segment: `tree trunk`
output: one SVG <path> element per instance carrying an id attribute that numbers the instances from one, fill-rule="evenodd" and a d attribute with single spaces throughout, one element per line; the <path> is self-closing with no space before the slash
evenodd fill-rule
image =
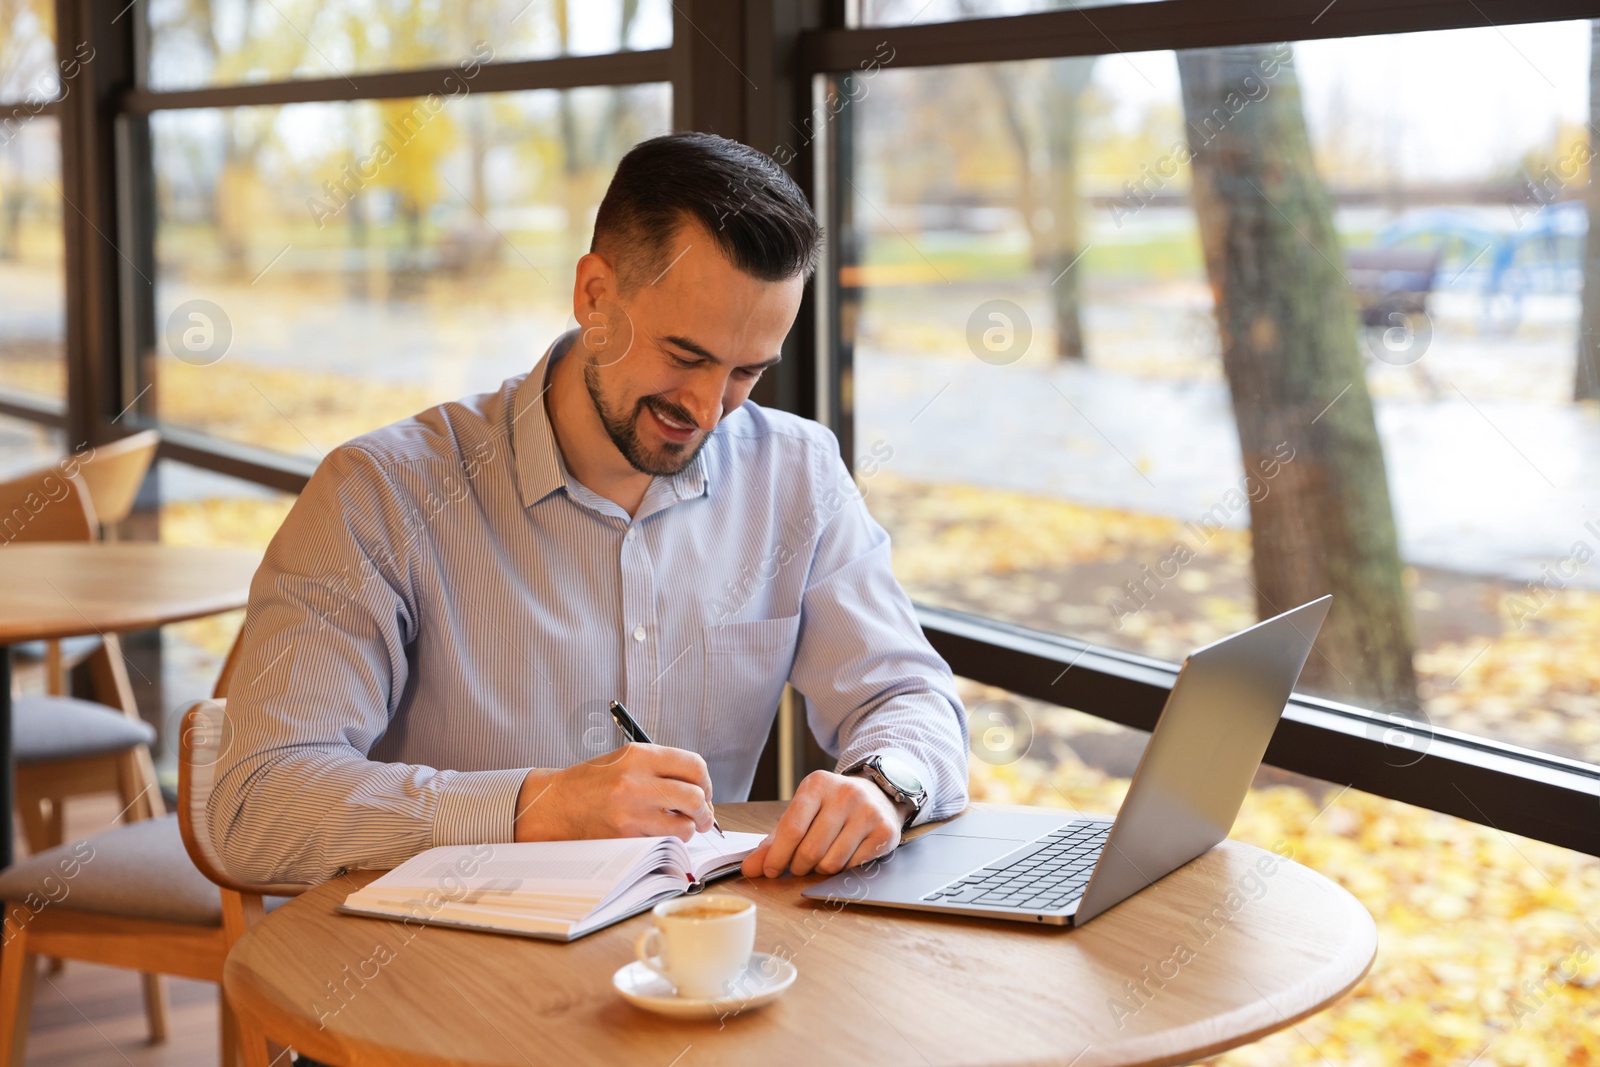
<path id="1" fill-rule="evenodd" d="M 1308 691 L 1398 710 L 1417 707 L 1412 620 L 1406 602 L 1385 467 L 1357 342 L 1357 326 L 1328 200 L 1314 167 L 1291 55 L 1285 45 L 1179 52 L 1178 61 L 1190 141 L 1195 205 L 1248 484 L 1258 611 L 1263 618 L 1331 592 L 1334 604 L 1299 684 Z"/>
<path id="2" fill-rule="evenodd" d="M 1063 360 L 1083 360 L 1085 353 L 1081 320 L 1081 265 L 1075 265 L 1082 252 L 1077 163 L 1079 100 L 1091 78 L 1095 57 L 1074 57 L 1051 60 L 1046 78 L 1045 129 L 1046 158 L 1049 168 L 1043 199 L 1050 218 L 1050 228 L 1038 234 L 1035 256 L 1051 278 L 1050 294 L 1057 337 L 1057 356 Z"/>
<path id="3" fill-rule="evenodd" d="M 15 260 L 20 258 L 21 242 L 21 230 L 24 202 L 24 197 L 20 181 L 16 186 L 0 198 L 0 260 Z"/>
<path id="4" fill-rule="evenodd" d="M 1080 253 L 1080 217 L 1076 162 L 1079 96 L 1089 83 L 1094 57 L 1050 60 L 1042 94 L 1013 68 L 999 66 L 987 67 L 1004 126 L 1018 158 L 1017 206 L 1029 236 L 1033 266 L 1049 275 L 1049 293 L 1060 360 L 1084 358 L 1078 271 L 1067 269 Z M 1032 128 L 1024 113 L 1035 110 L 1044 117 L 1042 135 Z M 1035 173 L 1035 156 L 1042 156 L 1047 169 L 1042 176 Z M 1035 153 L 1034 142 L 1039 141 L 1042 151 Z M 1037 99 L 1037 107 L 1029 108 L 1028 101 Z"/>
<path id="5" fill-rule="evenodd" d="M 1589 181 L 1586 193 L 1588 224 L 1584 249 L 1584 278 L 1573 396 L 1575 400 L 1600 400 L 1600 183 L 1594 176 L 1600 166 L 1600 146 L 1592 136 L 1588 166 Z M 1592 20 L 1589 80 L 1589 123 L 1591 131 L 1600 120 L 1600 20 Z"/>

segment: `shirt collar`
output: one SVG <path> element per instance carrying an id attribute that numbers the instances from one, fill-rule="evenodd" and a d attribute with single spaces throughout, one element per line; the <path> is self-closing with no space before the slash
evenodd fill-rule
<path id="1" fill-rule="evenodd" d="M 578 328 L 574 328 L 564 333 L 553 342 L 532 370 L 513 391 L 513 409 L 509 414 L 518 485 L 524 507 L 530 507 L 557 489 L 566 488 L 570 494 L 575 484 L 558 447 L 544 400 L 549 384 L 548 376 L 553 365 L 567 354 L 578 335 Z M 667 479 L 677 500 L 691 499 L 707 494 L 711 477 L 707 454 L 716 442 L 709 439 L 688 467 Z"/>

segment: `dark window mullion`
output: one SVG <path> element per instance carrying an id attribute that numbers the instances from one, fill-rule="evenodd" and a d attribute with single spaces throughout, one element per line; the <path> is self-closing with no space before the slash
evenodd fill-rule
<path id="1" fill-rule="evenodd" d="M 4 416 L 37 423 L 59 429 L 65 429 L 67 422 L 65 405 L 63 401 L 42 399 L 35 396 L 6 389 L 0 389 L 0 416 Z"/>
<path id="2" fill-rule="evenodd" d="M 288 455 L 220 438 L 138 415 L 131 415 L 123 420 L 132 429 L 157 429 L 162 436 L 157 458 L 172 460 L 291 494 L 300 493 L 318 464 L 316 459 Z"/>
<path id="3" fill-rule="evenodd" d="M 8 120 L 13 123 L 20 123 L 39 116 L 58 116 L 61 112 L 61 104 L 59 99 L 32 103 L 25 101 L 0 101 L 0 124 Z"/>
<path id="4" fill-rule="evenodd" d="M 1451 731 L 1384 718 L 1354 707 L 1296 694 L 1289 702 L 1265 759 L 1274 766 L 1600 857 L 1600 770 L 1581 763 Z M 1078 710 L 1145 732 L 1154 727 L 1179 669 L 1174 665 L 952 610 L 916 604 L 919 621 L 927 637 L 956 674 L 1027 697 Z"/>
<path id="5" fill-rule="evenodd" d="M 422 97 L 435 93 L 442 95 L 626 85 L 666 81 L 671 78 L 671 49 L 483 64 L 468 78 L 458 66 L 359 74 L 349 78 L 299 79 L 159 92 L 141 89 L 128 92 L 119 103 L 122 113 L 143 114 L 161 110 L 230 107 Z"/>
<path id="6" fill-rule="evenodd" d="M 1160 0 L 1150 2 L 926 24 L 815 31 L 804 36 L 800 66 L 808 73 L 844 72 L 877 63 L 895 68 L 1256 44 L 1590 18 L 1600 15 L 1600 4 L 1568 0 L 1350 0 L 1282 3 L 1278 0 L 1246 0 L 1224 5 L 1208 0 Z M 892 59 L 883 63 L 883 47 L 892 48 Z"/>

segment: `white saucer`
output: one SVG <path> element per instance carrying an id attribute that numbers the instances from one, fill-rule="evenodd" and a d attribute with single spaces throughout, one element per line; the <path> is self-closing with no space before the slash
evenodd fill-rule
<path id="1" fill-rule="evenodd" d="M 683 1018 L 718 1018 L 761 1007 L 776 999 L 794 983 L 798 972 L 790 961 L 770 954 L 757 952 L 752 954 L 745 971 L 732 982 L 730 994 L 722 997 L 697 999 L 677 997 L 673 986 L 667 980 L 638 961 L 625 965 L 614 974 L 613 985 L 622 996 L 638 1007 L 667 1016 Z"/>

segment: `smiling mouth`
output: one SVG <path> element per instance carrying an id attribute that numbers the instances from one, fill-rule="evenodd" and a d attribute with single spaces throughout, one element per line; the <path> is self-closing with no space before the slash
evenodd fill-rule
<path id="1" fill-rule="evenodd" d="M 690 433 L 699 428 L 693 424 L 683 423 L 669 417 L 652 406 L 648 409 L 662 424 L 668 428 L 681 433 Z"/>

